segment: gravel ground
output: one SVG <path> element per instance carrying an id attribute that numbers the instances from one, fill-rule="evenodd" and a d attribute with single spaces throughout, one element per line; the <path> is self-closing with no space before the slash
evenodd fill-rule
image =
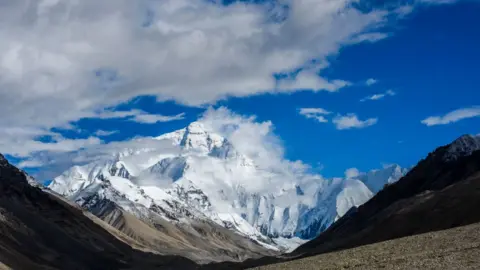
<path id="1" fill-rule="evenodd" d="M 259 267 L 253 269 L 270 270 L 293 269 L 297 270 L 318 269 L 435 269 L 480 269 L 480 222 L 476 224 L 435 232 L 402 238 L 346 250 L 314 256 L 289 262 Z"/>

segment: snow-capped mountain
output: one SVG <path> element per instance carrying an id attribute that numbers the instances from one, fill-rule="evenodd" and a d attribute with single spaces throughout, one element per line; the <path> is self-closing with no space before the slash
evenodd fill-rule
<path id="1" fill-rule="evenodd" d="M 471 135 L 463 135 L 450 144 L 444 157 L 448 161 L 454 160 L 460 157 L 465 156 L 471 155 L 475 151 L 480 150 L 480 135 L 473 136 Z"/>
<path id="2" fill-rule="evenodd" d="M 101 201 L 106 199 L 113 202 L 126 211 L 146 220 L 152 212 L 171 222 L 186 223 L 189 219 L 208 220 L 255 240 L 267 247 L 276 248 L 270 239 L 276 239 L 276 245 L 288 249 L 293 248 L 288 244 L 297 245 L 302 242 L 297 239 L 310 239 L 316 236 L 349 210 L 364 203 L 388 183 L 395 182 L 405 174 L 405 170 L 396 165 L 392 165 L 380 170 L 370 172 L 351 179 L 325 179 L 317 175 L 305 175 L 299 176 L 289 171 L 274 170 L 256 163 L 255 159 L 240 153 L 230 141 L 209 129 L 203 122 L 193 122 L 188 127 L 154 138 L 163 143 L 161 148 L 124 149 L 118 153 L 112 153 L 111 159 L 73 167 L 53 180 L 49 188 L 88 209 L 94 207 Z"/>
<path id="3" fill-rule="evenodd" d="M 367 173 L 360 175 L 356 178 L 366 185 L 366 186 L 371 192 L 376 193 L 380 191 L 385 185 L 393 183 L 397 181 L 406 174 L 408 170 L 397 165 L 390 165 L 386 166 L 382 169 L 377 170 L 373 170 Z"/>

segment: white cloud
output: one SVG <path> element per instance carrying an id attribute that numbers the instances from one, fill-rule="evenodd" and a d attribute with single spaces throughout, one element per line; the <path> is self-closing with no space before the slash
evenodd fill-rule
<path id="1" fill-rule="evenodd" d="M 370 86 L 376 84 L 378 81 L 377 80 L 373 78 L 370 78 L 366 80 L 365 84 L 368 86 Z"/>
<path id="2" fill-rule="evenodd" d="M 98 112 L 138 97 L 147 95 L 156 97 L 158 101 L 172 100 L 178 103 L 194 106 L 208 104 L 232 96 L 241 97 L 264 93 L 281 93 L 301 90 L 336 91 L 351 84 L 340 78 L 325 78 L 321 72 L 328 67 L 327 58 L 339 52 L 342 47 L 365 41 L 373 42 L 390 35 L 379 30 L 397 13 L 376 8 L 366 12 L 356 9 L 351 0 L 284 0 L 274 2 L 280 5 L 288 4 L 290 8 L 283 21 L 274 21 L 272 13 L 282 9 L 267 8 L 265 4 L 255 4 L 239 1 L 226 6 L 217 1 L 191 0 L 136 1 L 126 0 L 54 0 L 2 0 L 0 4 L 0 106 L 0 130 L 10 128 L 41 131 L 37 136 L 47 135 L 52 128 L 68 127 L 70 123 L 86 117 L 96 117 Z M 37 141 L 35 136 L 27 135 L 1 140 L 0 152 L 11 152 L 29 140 L 40 149 L 48 147 Z M 181 119 L 183 115 L 167 116 L 144 114 L 119 116 L 115 118 L 125 118 L 144 123 Z M 274 79 L 274 74 L 289 73 L 299 69 L 303 70 L 296 77 L 278 81 Z M 323 64 L 309 68 L 311 59 L 318 59 Z M 65 139 L 60 145 L 76 144 Z M 81 139 L 78 144 L 86 143 L 89 139 Z"/>
<path id="3" fill-rule="evenodd" d="M 59 132 L 53 132 L 48 129 L 44 128 L 25 126 L 13 126 L 0 129 L 0 153 L 7 154 L 18 157 L 26 157 L 35 153 L 46 151 L 58 153 L 59 152 L 67 152 L 79 150 L 87 146 L 102 144 L 102 140 L 97 137 L 104 137 L 109 136 L 120 131 L 107 131 L 99 130 L 95 132 L 89 138 L 64 138 Z M 166 116 L 157 114 L 150 114 L 141 110 L 119 111 L 114 111 L 104 110 L 100 112 L 85 114 L 83 117 L 104 119 L 123 118 L 129 121 L 145 124 L 153 124 L 159 122 L 166 122 L 184 119 L 184 113 L 170 116 Z M 75 127 L 67 124 L 61 127 L 61 129 L 70 129 L 75 130 Z M 46 138 L 49 140 L 41 140 L 41 138 Z"/>
<path id="4" fill-rule="evenodd" d="M 354 178 L 360 175 L 360 171 L 356 168 L 350 168 L 345 171 L 345 177 L 348 178 Z"/>
<path id="5" fill-rule="evenodd" d="M 356 44 L 354 43 L 369 42 L 376 42 L 380 40 L 384 39 L 390 36 L 392 34 L 386 33 L 380 33 L 376 32 L 378 33 L 366 33 L 360 34 L 351 39 L 351 41 L 350 42 Z"/>
<path id="6" fill-rule="evenodd" d="M 32 159 L 30 160 L 24 160 L 17 164 L 17 167 L 22 168 L 36 168 L 40 167 L 44 165 L 40 160 Z"/>
<path id="7" fill-rule="evenodd" d="M 178 148 L 171 145 L 171 143 L 146 137 L 139 137 L 128 140 L 106 143 L 87 145 L 75 151 L 63 152 L 53 152 L 49 151 L 39 152 L 35 152 L 26 159 L 20 162 L 17 166 L 24 168 L 36 168 L 41 167 L 42 169 L 33 176 L 40 182 L 51 179 L 59 175 L 69 168 L 75 165 L 83 165 L 91 162 L 109 160 L 117 153 L 127 151 L 130 149 L 150 149 L 150 155 L 158 155 L 165 151 L 172 153 L 180 153 Z"/>
<path id="8" fill-rule="evenodd" d="M 323 176 L 316 174 L 312 174 L 310 166 L 299 160 L 293 161 L 285 158 L 285 150 L 283 142 L 274 132 L 275 128 L 272 122 L 269 121 L 259 122 L 254 115 L 240 115 L 235 113 L 224 107 L 221 107 L 217 109 L 209 108 L 198 121 L 202 122 L 206 129 L 221 135 L 227 139 L 234 147 L 235 150 L 253 160 L 260 172 L 271 172 L 275 173 L 275 177 L 269 179 L 268 175 L 263 181 L 258 181 L 258 176 L 252 179 L 245 175 L 236 175 L 235 177 L 239 183 L 244 183 L 243 187 L 248 189 L 253 192 L 271 192 L 274 190 L 291 189 L 294 181 L 302 185 L 310 182 L 312 186 L 323 185 Z M 305 190 L 307 194 L 305 203 L 314 203 L 314 190 Z M 215 164 L 210 164 L 213 169 Z M 286 201 L 287 204 L 292 201 Z"/>
<path id="9" fill-rule="evenodd" d="M 245 116 L 237 114 L 224 107 L 216 109 L 210 108 L 197 120 L 202 122 L 207 130 L 220 134 L 229 140 L 236 150 L 254 160 L 255 164 L 261 168 L 278 173 L 279 177 L 271 180 L 279 185 L 274 187 L 281 189 L 283 185 L 291 185 L 293 179 L 297 179 L 297 182 L 302 183 L 313 180 L 316 184 L 321 184 L 321 175 L 310 174 L 310 167 L 302 162 L 289 160 L 284 157 L 284 144 L 274 133 L 274 126 L 270 121 L 260 122 L 253 116 Z M 34 176 L 42 181 L 57 176 L 67 169 L 74 165 L 82 165 L 90 162 L 111 159 L 116 153 L 127 151 L 131 149 L 148 149 L 150 156 L 168 153 L 178 154 L 182 151 L 178 147 L 172 146 L 171 142 L 145 137 L 124 141 L 89 146 L 76 151 L 60 153 L 41 152 L 20 163 L 23 167 L 43 167 L 40 173 Z M 251 188 L 270 188 L 268 184 L 258 181 L 258 187 L 253 183 Z M 142 154 L 142 158 L 148 158 L 148 156 Z M 239 179 L 244 176 L 238 174 Z"/>
<path id="10" fill-rule="evenodd" d="M 322 108 L 302 108 L 299 110 L 299 114 L 305 116 L 306 118 L 310 118 L 315 119 L 319 122 L 322 123 L 327 123 L 328 121 L 325 116 L 331 114 L 331 112 L 326 110 Z"/>
<path id="11" fill-rule="evenodd" d="M 282 142 L 273 132 L 273 124 L 269 121 L 261 122 L 257 122 L 255 116 L 244 116 L 236 114 L 224 107 L 217 109 L 209 108 L 199 120 L 210 130 L 223 136 L 231 142 L 239 152 L 244 154 L 255 160 L 261 166 L 266 167 L 277 166 L 283 162 L 284 148 Z"/>
<path id="12" fill-rule="evenodd" d="M 420 122 L 428 126 L 443 125 L 454 123 L 461 120 L 470 118 L 479 117 L 480 115 L 480 107 L 474 106 L 476 107 L 464 108 L 458 109 L 450 112 L 442 116 L 432 116 L 425 119 Z"/>
<path id="13" fill-rule="evenodd" d="M 342 130 L 356 128 L 363 128 L 374 125 L 378 122 L 378 118 L 371 118 L 364 120 L 359 120 L 356 114 L 351 113 L 345 115 L 337 114 L 332 120 L 333 124 L 335 125 L 338 130 Z M 333 114 L 331 112 L 322 108 L 302 108 L 299 110 L 299 114 L 304 116 L 307 118 L 317 119 L 316 120 L 321 123 L 327 123 L 328 119 L 324 116 Z"/>
<path id="14" fill-rule="evenodd" d="M 118 130 L 110 131 L 101 130 L 97 130 L 94 134 L 99 137 L 107 137 L 117 133 L 119 133 L 119 131 Z"/>
<path id="15" fill-rule="evenodd" d="M 140 123 L 148 124 L 152 124 L 160 122 L 166 122 L 184 119 L 185 113 L 181 113 L 176 115 L 171 116 L 167 116 L 154 114 L 149 114 L 146 113 L 142 114 L 136 115 L 131 119 L 129 120 Z"/>
<path id="16" fill-rule="evenodd" d="M 361 99 L 360 101 L 363 102 L 370 100 L 378 100 L 382 99 L 387 96 L 394 96 L 397 94 L 392 90 L 387 90 L 386 92 L 372 95 Z"/>
<path id="17" fill-rule="evenodd" d="M 126 0 L 67 0 L 49 1 L 27 0 L 5 0 L 0 3 L 0 89 L 0 129 L 11 127 L 49 130 L 92 115 L 106 108 L 110 108 L 139 96 L 152 95 L 160 101 L 169 100 L 188 105 L 203 105 L 231 96 L 240 97 L 269 92 L 280 93 L 301 89 L 335 91 L 350 84 L 342 79 L 329 79 L 318 74 L 329 65 L 303 71 L 297 77 L 277 82 L 272 75 L 279 73 L 288 73 L 304 66 L 313 58 L 325 61 L 328 56 L 338 53 L 341 47 L 368 40 L 373 41 L 385 35 L 375 30 L 386 23 L 391 14 L 386 11 L 377 9 L 367 12 L 357 10 L 350 0 L 317 0 L 279 1 L 291 6 L 285 20 L 273 22 L 271 12 L 265 5 L 237 2 L 224 6 L 215 1 L 193 0 L 134 1 Z M 142 115 L 133 119 L 148 123 L 171 120 L 167 118 Z M 154 15 L 150 19 L 147 15 L 147 9 Z"/>
<path id="18" fill-rule="evenodd" d="M 395 9 L 394 12 L 394 13 L 398 14 L 399 18 L 402 18 L 410 14 L 414 11 L 414 9 L 413 5 L 404 5 L 406 6 L 401 6 Z"/>
<path id="19" fill-rule="evenodd" d="M 61 134 L 39 129 L 23 128 L 6 128 L 4 129 L 0 129 L 0 148 L 3 154 L 7 154 L 18 157 L 26 157 L 33 153 L 40 152 L 48 152 L 57 153 L 75 151 L 89 146 L 101 144 L 103 142 L 98 138 L 93 136 L 86 138 L 74 139 L 64 138 Z"/>
<path id="20" fill-rule="evenodd" d="M 371 118 L 364 120 L 360 120 L 357 116 L 356 114 L 350 113 L 351 114 L 343 115 L 337 115 L 333 120 L 333 122 L 338 130 L 343 130 L 355 128 L 363 128 L 371 126 L 377 123 L 379 119 L 375 118 Z"/>
<path id="21" fill-rule="evenodd" d="M 118 118 L 125 118 L 130 121 L 146 124 L 153 124 L 159 122 L 166 122 L 180 120 L 184 119 L 185 113 L 181 113 L 176 115 L 168 116 L 157 114 L 152 114 L 136 109 L 126 111 L 121 111 L 105 110 L 98 113 L 92 115 L 91 118 L 109 119 Z"/>
<path id="22" fill-rule="evenodd" d="M 321 77 L 316 72 L 310 71 L 303 71 L 298 74 L 294 77 L 281 80 L 277 85 L 278 91 L 287 92 L 291 92 L 301 90 L 321 91 L 322 90 L 331 92 L 335 92 L 344 87 L 351 85 L 351 83 L 347 81 L 341 80 L 332 80 L 330 81 L 326 79 Z"/>

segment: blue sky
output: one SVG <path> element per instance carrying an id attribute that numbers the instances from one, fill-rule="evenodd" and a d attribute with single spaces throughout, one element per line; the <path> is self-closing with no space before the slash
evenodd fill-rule
<path id="1" fill-rule="evenodd" d="M 444 4 L 432 1 L 402 6 L 412 10 L 369 28 L 367 32 L 383 35 L 378 40 L 372 36 L 365 37 L 365 42 L 346 41 L 342 36 L 324 45 L 325 49 L 319 50 L 320 62 L 329 63 L 312 69 L 326 82 L 319 83 L 326 91 L 303 89 L 301 82 L 277 91 L 242 91 L 251 86 L 247 82 L 257 70 L 238 70 L 241 86 L 236 90 L 212 94 L 205 89 L 225 86 L 223 82 L 209 84 L 207 79 L 194 77 L 191 71 L 186 69 L 193 83 L 159 96 L 153 92 L 143 91 L 90 107 L 77 104 L 92 102 L 77 99 L 74 106 L 78 112 L 75 116 L 62 118 L 71 105 L 59 105 L 42 117 L 61 117 L 58 121 L 37 126 L 27 121 L 21 127 L 47 131 L 28 139 L 41 144 L 54 144 L 63 146 L 33 148 L 21 152 L 10 149 L 0 142 L 0 152 L 4 152 L 16 163 L 48 156 L 50 152 L 73 152 L 88 146 L 128 140 L 140 136 L 154 136 L 182 128 L 199 118 L 210 105 L 214 108 L 225 107 L 234 113 L 246 116 L 256 116 L 256 122 L 272 121 L 274 134 L 280 138 L 286 159 L 302 161 L 326 177 L 342 176 L 347 168 L 355 167 L 362 171 L 379 168 L 384 164 L 397 163 L 408 168 L 438 146 L 448 143 L 462 134 L 478 134 L 480 123 L 478 79 L 480 56 L 480 27 L 480 4 L 476 1 L 461 1 Z M 102 91 L 108 92 L 118 86 L 117 92 L 127 93 L 133 82 L 129 81 L 128 70 L 123 63 L 108 60 L 112 67 L 103 70 L 113 70 L 114 77 L 100 82 L 96 99 L 103 99 Z M 300 114 L 302 108 L 322 109 L 330 113 L 314 115 L 325 117 L 325 122 Z M 342 128 L 335 121 L 354 115 L 362 122 Z M 164 82 L 155 82 L 151 77 L 142 77 L 141 89 L 157 86 Z M 421 122 L 429 117 L 441 117 L 460 109 L 450 120 L 432 118 L 429 125 Z M 124 117 L 105 116 L 105 107 L 110 112 L 134 112 Z M 34 174 L 42 170 L 41 166 L 24 167 Z M 366 32 L 364 28 L 351 31 L 355 35 Z M 284 74 L 293 74 L 300 69 L 291 68 Z M 298 68 L 309 71 L 308 63 Z M 195 54 L 208 54 L 212 51 L 200 51 Z M 153 20 L 159 11 L 153 8 Z M 148 74 L 151 70 L 146 68 L 141 72 Z M 177 78 L 173 71 L 168 77 Z M 103 131 L 113 132 L 108 137 Z M 60 78 L 56 85 L 65 82 Z M 176 63 L 164 73 L 175 68 Z M 286 40 L 284 46 L 292 46 Z M 269 50 L 266 44 L 261 50 Z M 77 78 L 69 77 L 69 83 Z M 198 85 L 199 91 L 191 90 Z M 3 125 L 12 125 L 13 120 Z"/>

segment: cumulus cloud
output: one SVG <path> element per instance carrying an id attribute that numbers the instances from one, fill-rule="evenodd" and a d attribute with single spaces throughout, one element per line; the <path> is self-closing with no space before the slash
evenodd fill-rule
<path id="1" fill-rule="evenodd" d="M 369 100 L 373 100 L 373 101 L 382 99 L 386 97 L 387 96 L 394 96 L 397 94 L 392 90 L 387 90 L 386 92 L 372 95 L 361 99 L 360 102 L 364 102 Z"/>
<path id="2" fill-rule="evenodd" d="M 199 120 L 205 125 L 208 130 L 221 135 L 229 140 L 239 152 L 244 154 L 255 160 L 258 164 L 264 167 L 276 167 L 283 162 L 284 148 L 280 138 L 275 135 L 273 131 L 274 127 L 271 121 L 257 122 L 255 116 L 244 116 L 234 113 L 225 107 L 221 107 L 217 109 L 209 108 Z"/>
<path id="3" fill-rule="evenodd" d="M 357 128 L 363 128 L 371 126 L 377 123 L 378 122 L 378 118 L 371 118 L 364 120 L 360 120 L 356 114 L 350 113 L 351 114 L 343 115 L 337 115 L 333 120 L 333 122 L 338 130 L 343 130 Z"/>
<path id="4" fill-rule="evenodd" d="M 269 121 L 259 122 L 255 116 L 246 116 L 237 114 L 224 107 L 216 109 L 210 108 L 197 120 L 204 125 L 206 130 L 219 134 L 227 139 L 239 153 L 246 155 L 255 162 L 255 165 L 261 168 L 260 172 L 275 172 L 276 176 L 270 184 L 275 183 L 275 188 L 291 188 L 294 178 L 298 184 L 307 183 L 321 184 L 322 176 L 310 173 L 310 167 L 301 161 L 289 160 L 285 158 L 283 141 L 274 133 L 274 125 Z M 147 137 L 141 137 L 119 142 L 112 142 L 88 146 L 76 151 L 59 153 L 45 152 L 40 152 L 23 161 L 19 166 L 28 167 L 42 167 L 41 171 L 35 175 L 40 181 L 51 179 L 59 175 L 65 170 L 74 165 L 82 165 L 87 163 L 108 160 L 113 158 L 119 153 L 135 153 L 135 149 L 141 149 L 147 151 L 148 155 L 142 154 L 140 157 L 148 161 L 149 157 L 168 154 L 177 155 L 182 151 L 179 147 L 173 146 L 170 141 L 163 140 Z M 253 183 L 250 188 L 264 189 L 271 187 L 268 183 L 258 182 Z M 205 163 L 205 168 L 210 168 L 212 173 L 218 173 L 214 170 L 218 164 Z M 248 176 L 236 175 L 240 179 Z M 134 154 L 131 158 L 140 158 Z M 208 162 L 208 159 L 200 162 Z"/>
<path id="5" fill-rule="evenodd" d="M 241 97 L 264 93 L 281 93 L 302 90 L 337 91 L 351 83 L 340 78 L 326 78 L 321 72 L 328 67 L 327 57 L 339 52 L 340 47 L 366 41 L 373 42 L 389 35 L 378 30 L 393 17 L 391 11 L 376 9 L 366 11 L 357 9 L 351 0 L 277 0 L 274 5 L 289 5 L 288 12 L 269 4 L 256 4 L 249 1 L 238 1 L 226 6 L 217 1 L 191 0 L 136 1 L 126 0 L 54 0 L 2 0 L 0 4 L 0 94 L 0 129 L 3 133 L 0 142 L 0 151 L 20 156 L 41 151 L 67 151 L 99 144 L 101 140 L 95 137 L 74 139 L 51 133 L 52 128 L 66 128 L 82 118 L 122 118 L 143 123 L 151 123 L 182 119 L 182 114 L 172 116 L 154 115 L 139 111 L 113 112 L 108 116 L 97 113 L 140 96 L 155 96 L 159 102 L 169 100 L 192 106 L 205 105 L 232 96 Z M 42 143 L 41 136 L 54 136 L 54 140 Z M 278 74 L 291 74 L 297 75 L 278 79 Z M 317 59 L 321 65 L 311 65 L 311 59 Z"/>
<path id="6" fill-rule="evenodd" d="M 306 118 L 310 118 L 315 119 L 319 122 L 322 123 L 327 123 L 328 121 L 325 116 L 331 114 L 331 112 L 326 110 L 322 108 L 302 108 L 299 110 L 299 114 L 305 116 Z"/>
<path id="7" fill-rule="evenodd" d="M 421 123 L 427 125 L 427 126 L 444 125 L 457 122 L 461 120 L 470 118 L 479 117 L 480 115 L 480 107 L 476 106 L 475 107 L 465 108 L 458 109 L 450 112 L 442 116 L 431 116 L 421 121 Z"/>
<path id="8" fill-rule="evenodd" d="M 384 35 L 377 31 L 391 16 L 386 10 L 376 9 L 367 12 L 358 10 L 351 0 L 322 0 L 276 1 L 278 5 L 288 4 L 290 8 L 283 14 L 278 14 L 278 10 L 268 5 L 239 1 L 226 6 L 216 1 L 192 0 L 137 1 L 123 0 L 67 0 L 49 1 L 27 0 L 5 0 L 0 3 L 0 94 L 0 127 L 34 128 L 48 130 L 94 115 L 99 110 L 110 108 L 139 96 L 155 96 L 159 101 L 172 100 L 179 103 L 196 106 L 210 103 L 232 96 L 240 97 L 269 92 L 278 93 L 302 90 L 335 91 L 350 84 L 340 78 L 325 78 L 320 72 L 328 66 L 304 69 L 312 59 L 324 60 L 344 46 L 367 40 L 373 41 Z M 145 123 L 172 120 L 167 118 L 143 115 L 131 118 Z M 303 70 L 295 76 L 277 80 L 275 74 L 288 74 L 299 69 Z"/>

